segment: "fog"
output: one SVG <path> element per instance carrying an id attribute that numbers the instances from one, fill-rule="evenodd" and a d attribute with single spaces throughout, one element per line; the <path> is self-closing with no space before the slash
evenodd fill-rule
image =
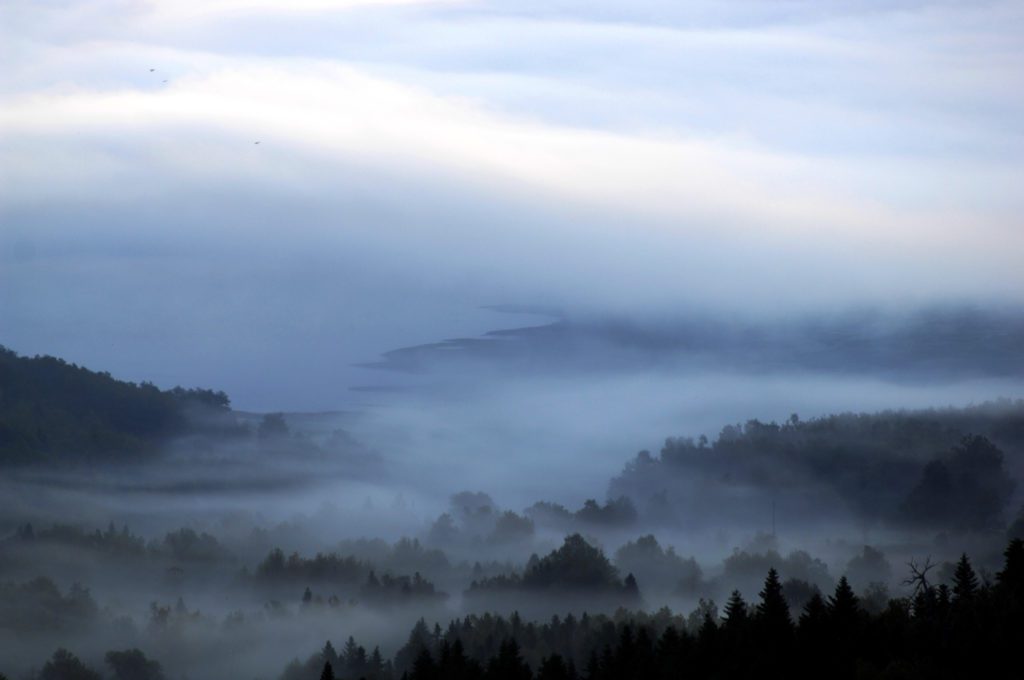
<path id="1" fill-rule="evenodd" d="M 817 592 L 827 598 L 846 575 L 866 617 L 924 611 L 920 593 L 949 598 L 956 560 L 969 553 L 982 590 L 1000 584 L 1007 541 L 1024 537 L 1024 234 L 1021 230 L 1023 12 L 1016 3 L 679 3 L 387 1 L 101 0 L 0 6 L 0 680 L 203 680 L 239 674 L 262 680 L 315 680 L 329 661 L 343 680 L 396 678 L 455 637 L 484 665 L 505 638 L 533 623 L 585 630 L 570 649 L 518 639 L 532 670 L 555 651 L 583 668 L 622 624 L 677 629 L 694 638 L 727 620 L 724 607 L 734 589 L 755 604 L 771 567 L 778 570 L 794 623 Z M 927 563 L 929 581 L 906 580 Z"/>
<path id="2" fill-rule="evenodd" d="M 714 338 L 707 346 L 674 340 L 683 331 L 585 323 L 508 309 L 488 312 L 495 320 L 526 320 L 538 325 L 384 354 L 365 371 L 357 410 L 272 415 L 242 411 L 194 412 L 195 433 L 166 441 L 155 456 L 119 461 L 12 467 L 4 477 L 0 521 L 6 639 L 20 643 L 5 661 L 16 676 L 39 668 L 58 646 L 70 649 L 89 665 L 101 669 L 105 651 L 140 648 L 170 676 L 215 677 L 228 671 L 278 678 L 292 658 L 306 659 L 330 639 L 339 647 L 350 635 L 401 669 L 410 631 L 420 618 L 441 623 L 468 614 L 490 612 L 541 621 L 557 615 L 669 608 L 697 627 L 702 619 L 700 599 L 721 604 L 735 587 L 755 599 L 768 566 L 779 568 L 797 610 L 816 589 L 827 593 L 845 573 L 871 607 L 906 592 L 906 563 L 928 557 L 949 573 L 961 551 L 970 551 L 981 570 L 995 570 L 1005 530 L 1022 504 L 1021 401 L 989 399 L 1022 393 L 1014 352 L 1021 326 L 1012 310 L 931 309 L 901 324 L 875 317 L 865 357 L 850 337 L 825 348 L 798 322 L 737 328 L 706 317 L 694 320 Z M 925 462 L 942 459 L 969 433 L 989 435 L 1001 448 L 998 470 L 966 468 L 999 501 L 991 512 L 967 494 L 960 512 L 946 519 L 914 514 Z M 580 584 L 555 580 L 557 595 L 537 587 L 537 557 L 554 560 L 574 533 L 609 559 L 617 580 L 633 574 L 639 594 L 616 582 Z M 796 456 L 762 438 L 754 419 L 813 448 Z M 767 457 L 765 469 L 729 448 L 745 437 Z M 752 364 L 744 357 L 775 355 L 775 337 L 786 343 L 785 361 Z M 681 463 L 701 434 L 716 447 Z M 922 336 L 934 346 L 924 361 L 909 360 Z M 844 327 L 861 316 L 836 318 L 820 336 Z M 835 451 L 815 463 L 814 445 Z M 843 480 L 865 474 L 868 487 Z"/>

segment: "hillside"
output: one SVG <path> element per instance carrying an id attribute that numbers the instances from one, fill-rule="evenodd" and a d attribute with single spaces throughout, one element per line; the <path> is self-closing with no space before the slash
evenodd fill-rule
<path id="1" fill-rule="evenodd" d="M 162 442 L 187 433 L 196 427 L 197 416 L 229 411 L 229 400 L 226 394 L 209 390 L 176 388 L 164 391 L 149 383 L 138 384 L 119 380 L 104 372 L 95 372 L 50 356 L 25 357 L 0 346 L 0 464 L 26 464 L 52 461 L 83 462 L 102 460 L 129 460 L 152 455 Z"/>

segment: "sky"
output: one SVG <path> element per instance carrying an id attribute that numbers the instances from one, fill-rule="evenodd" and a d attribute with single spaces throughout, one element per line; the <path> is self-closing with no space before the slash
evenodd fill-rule
<path id="1" fill-rule="evenodd" d="M 897 307 L 939 303 L 1019 304 L 1024 293 L 1024 182 L 1024 4 L 1017 2 L 527 2 L 262 0 L 39 2 L 0 1 L 0 343 L 25 354 L 50 353 L 127 379 L 225 388 L 240 409 L 331 410 L 368 398 L 349 389 L 367 382 L 365 363 L 389 350 L 538 320 L 509 318 L 481 308 L 492 304 L 553 308 L 570 315 L 657 318 L 694 312 L 763 318 L 863 306 Z"/>

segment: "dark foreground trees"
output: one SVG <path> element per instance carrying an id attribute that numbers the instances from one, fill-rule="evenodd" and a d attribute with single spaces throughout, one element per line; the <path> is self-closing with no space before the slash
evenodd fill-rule
<path id="1" fill-rule="evenodd" d="M 1020 650 L 1024 648 L 1024 540 L 1014 538 L 1005 549 L 1003 566 L 991 580 L 976 572 L 966 554 L 958 562 L 949 585 L 935 586 L 920 578 L 913 596 L 891 600 L 884 608 L 868 609 L 843 577 L 827 596 L 815 592 L 798 612 L 788 606 L 784 583 L 770 570 L 758 597 L 749 604 L 735 591 L 719 614 L 713 603 L 702 603 L 697 616 L 683 617 L 664 610 L 653 613 L 620 611 L 614 616 L 571 615 L 541 623 L 485 614 L 452 620 L 446 629 L 419 621 L 391 663 L 376 648 L 369 653 L 350 636 L 339 652 L 329 642 L 304 664 L 296 660 L 286 668 L 281 680 L 570 680 L 657 680 L 673 678 L 912 678 L 947 679 L 1019 676 Z M 160 665 L 135 649 L 107 653 L 104 675 L 62 648 L 28 680 L 164 680 Z"/>
<path id="2" fill-rule="evenodd" d="M 430 635 L 424 623 L 399 655 L 398 668 L 408 680 L 569 680 L 652 680 L 684 677 L 705 678 L 785 677 L 790 678 L 960 678 L 1007 677 L 1020 670 L 1020 651 L 1024 646 L 1024 541 L 1015 538 L 1004 551 L 1005 563 L 993 583 L 985 583 L 974 571 L 966 555 L 958 562 L 952 587 L 923 585 L 912 598 L 893 599 L 878 615 L 867 612 L 844 577 L 829 596 L 813 595 L 800 612 L 790 612 L 777 573 L 769 572 L 758 602 L 748 605 L 737 592 L 730 598 L 721 620 L 708 615 L 696 631 L 682 624 L 678 618 L 647 615 L 554 619 L 548 624 L 535 624 L 488 615 L 451 623 L 447 632 Z M 402 658 L 416 659 L 411 665 L 400 663 Z"/>

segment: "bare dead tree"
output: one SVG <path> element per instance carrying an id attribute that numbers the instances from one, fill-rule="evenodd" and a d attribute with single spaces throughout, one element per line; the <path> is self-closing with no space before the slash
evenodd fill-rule
<path id="1" fill-rule="evenodd" d="M 911 571 L 911 575 L 902 581 L 902 585 L 913 586 L 913 594 L 915 597 L 922 591 L 927 592 L 931 587 L 927 579 L 927 572 L 936 566 L 928 556 L 923 565 L 918 565 L 917 561 L 912 559 L 907 565 Z"/>

